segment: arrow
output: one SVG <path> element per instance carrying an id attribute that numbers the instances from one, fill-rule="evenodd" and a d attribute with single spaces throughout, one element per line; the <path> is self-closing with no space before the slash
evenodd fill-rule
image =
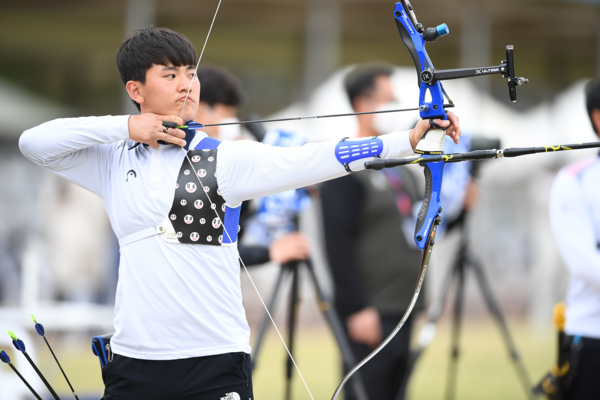
<path id="1" fill-rule="evenodd" d="M 6 352 L 4 351 L 0 351 L 0 360 L 5 363 L 9 365 L 11 368 L 18 376 L 29 389 L 32 393 L 38 400 L 43 400 L 26 380 L 19 372 L 16 368 L 11 362 L 10 358 Z"/>
<path id="2" fill-rule="evenodd" d="M 35 324 L 35 327 L 37 332 L 44 340 L 61 371 L 71 390 L 74 396 L 77 400 L 79 400 L 79 399 L 69 380 L 66 375 L 66 374 L 63 369 L 45 336 L 45 331 L 43 325 L 37 322 L 32 313 L 31 316 Z"/>
<path id="3" fill-rule="evenodd" d="M 545 153 L 596 148 L 600 148 L 600 142 L 590 142 L 584 143 L 553 146 L 530 147 L 520 148 L 509 148 L 502 150 L 491 149 L 489 150 L 478 150 L 470 152 L 433 155 L 427 157 L 419 156 L 414 156 L 397 159 L 376 159 L 371 161 L 365 162 L 365 168 L 379 170 L 399 166 L 411 164 L 422 164 L 440 162 L 450 163 L 456 162 L 502 158 L 504 157 L 509 158 L 540 153 Z"/>
<path id="4" fill-rule="evenodd" d="M 54 390 L 41 372 L 30 357 L 27 352 L 24 344 L 22 340 L 18 339 L 15 334 L 11 331 L 7 331 L 12 339 L 14 347 L 18 350 L 22 352 L 26 358 L 48 389 L 55 399 L 56 400 L 60 400 L 60 399 Z"/>
<path id="5" fill-rule="evenodd" d="M 172 128 L 196 130 L 200 129 L 204 127 L 245 124 L 264 123 L 277 122 L 294 121 L 316 119 L 330 118 L 352 116 L 371 114 L 377 114 L 412 111 L 419 111 L 418 107 L 410 108 L 386 110 L 362 112 L 358 112 L 334 114 L 299 117 L 293 117 L 273 119 L 239 121 L 213 124 L 202 124 L 194 122 L 190 123 L 187 125 L 178 126 L 174 123 L 170 122 L 163 122 L 163 126 Z M 452 104 L 445 104 L 444 106 L 448 108 L 455 106 Z"/>

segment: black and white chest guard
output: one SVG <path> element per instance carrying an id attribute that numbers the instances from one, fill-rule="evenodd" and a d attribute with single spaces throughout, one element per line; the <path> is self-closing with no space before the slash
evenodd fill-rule
<path id="1" fill-rule="evenodd" d="M 217 148 L 220 142 L 211 138 L 205 138 L 197 145 L 195 150 L 190 150 L 187 157 L 183 161 L 176 183 L 174 200 L 167 219 L 161 225 L 165 230 L 160 234 L 166 241 L 174 243 L 195 244 L 222 246 L 236 245 L 239 228 L 239 219 L 241 207 L 233 208 L 228 207 L 218 187 L 216 167 L 218 154 Z"/>

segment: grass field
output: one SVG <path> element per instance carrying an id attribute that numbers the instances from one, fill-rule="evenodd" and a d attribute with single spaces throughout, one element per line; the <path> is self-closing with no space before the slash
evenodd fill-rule
<path id="1" fill-rule="evenodd" d="M 456 398 L 461 400 L 478 399 L 526 399 L 525 395 L 494 321 L 487 319 L 465 320 L 461 341 L 462 349 L 458 372 Z M 295 352 L 297 362 L 315 399 L 320 400 L 330 399 L 340 380 L 339 355 L 332 336 L 324 329 L 316 328 L 299 331 Z M 409 400 L 428 400 L 443 399 L 449 358 L 450 326 L 447 321 L 440 324 L 435 340 L 421 359 L 412 378 L 409 390 Z M 277 400 L 284 398 L 286 352 L 274 331 L 270 331 L 264 344 L 254 376 L 255 397 L 259 400 Z M 83 343 L 66 348 L 57 342 L 56 351 L 71 381 L 81 398 L 99 398 L 102 388 L 99 366 L 88 345 Z M 548 369 L 554 360 L 555 336 L 551 330 L 542 334 L 533 335 L 524 322 L 513 320 L 508 322 L 532 380 L 537 381 Z M 52 364 L 49 353 L 40 347 L 40 365 L 62 398 L 67 399 L 72 396 L 58 369 Z M 293 399 L 311 399 L 296 372 L 293 377 Z"/>

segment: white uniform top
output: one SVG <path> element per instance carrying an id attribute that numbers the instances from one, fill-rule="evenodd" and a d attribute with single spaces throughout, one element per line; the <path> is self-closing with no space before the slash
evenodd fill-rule
<path id="1" fill-rule="evenodd" d="M 152 236 L 121 248 L 119 275 L 115 308 L 115 335 L 112 340 L 112 348 L 115 353 L 138 359 L 159 360 L 179 359 L 242 351 L 250 354 L 248 326 L 243 308 L 237 246 L 226 247 L 167 243 L 159 236 Z M 172 206 L 178 174 L 184 158 L 184 151 L 179 146 L 162 145 L 156 150 L 144 145 L 129 151 L 128 115 L 54 120 L 24 132 L 20 140 L 20 149 L 26 157 L 41 166 L 93 192 L 102 198 L 116 236 L 120 238 L 159 224 L 164 220 Z M 223 197 L 229 207 L 238 207 L 242 201 L 313 184 L 346 175 L 345 169 L 336 159 L 334 151 L 337 142 L 326 142 L 295 148 L 272 147 L 249 141 L 222 142 L 217 159 L 217 179 Z M 381 158 L 396 158 L 413 154 L 407 132 L 387 135 L 381 138 L 384 144 Z M 206 134 L 198 131 L 189 148 L 193 148 Z M 361 170 L 364 159 L 350 164 L 354 171 Z"/>
<path id="2" fill-rule="evenodd" d="M 559 251 L 571 275 L 566 301 L 567 305 L 565 333 L 600 339 L 600 172 L 600 158 L 594 158 L 573 164 L 562 169 L 554 181 L 550 199 L 550 217 L 552 228 Z"/>

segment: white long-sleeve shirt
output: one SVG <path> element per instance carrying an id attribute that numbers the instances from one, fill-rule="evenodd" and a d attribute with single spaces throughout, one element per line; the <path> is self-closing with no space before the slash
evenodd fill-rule
<path id="1" fill-rule="evenodd" d="M 553 231 L 559 251 L 571 275 L 566 301 L 567 305 L 565 330 L 568 334 L 585 336 L 600 339 L 600 158 L 595 158 L 573 164 L 562 169 L 554 181 L 550 199 L 550 218 Z"/>
<path id="2" fill-rule="evenodd" d="M 179 359 L 242 351 L 250 354 L 249 331 L 242 302 L 237 246 L 226 247 L 167 243 L 159 236 L 152 236 L 121 248 L 119 275 L 115 308 L 115 335 L 111 341 L 113 352 L 132 358 L 155 360 Z M 184 158 L 184 150 L 178 146 L 162 145 L 156 150 L 144 145 L 129 151 L 128 115 L 54 120 L 24 132 L 20 140 L 20 148 L 25 156 L 42 167 L 91 191 L 102 198 L 115 234 L 120 238 L 160 224 L 165 219 L 172 205 L 178 173 Z M 222 196 L 230 207 L 238 207 L 242 201 L 313 184 L 346 175 L 344 167 L 337 161 L 334 151 L 337 142 L 326 142 L 295 148 L 272 147 L 249 141 L 223 142 L 218 148 L 217 177 Z M 408 132 L 384 135 L 382 158 L 397 158 L 412 154 Z M 189 148 L 193 148 L 206 134 L 198 131 Z M 361 171 L 364 160 L 351 164 L 352 170 Z"/>

